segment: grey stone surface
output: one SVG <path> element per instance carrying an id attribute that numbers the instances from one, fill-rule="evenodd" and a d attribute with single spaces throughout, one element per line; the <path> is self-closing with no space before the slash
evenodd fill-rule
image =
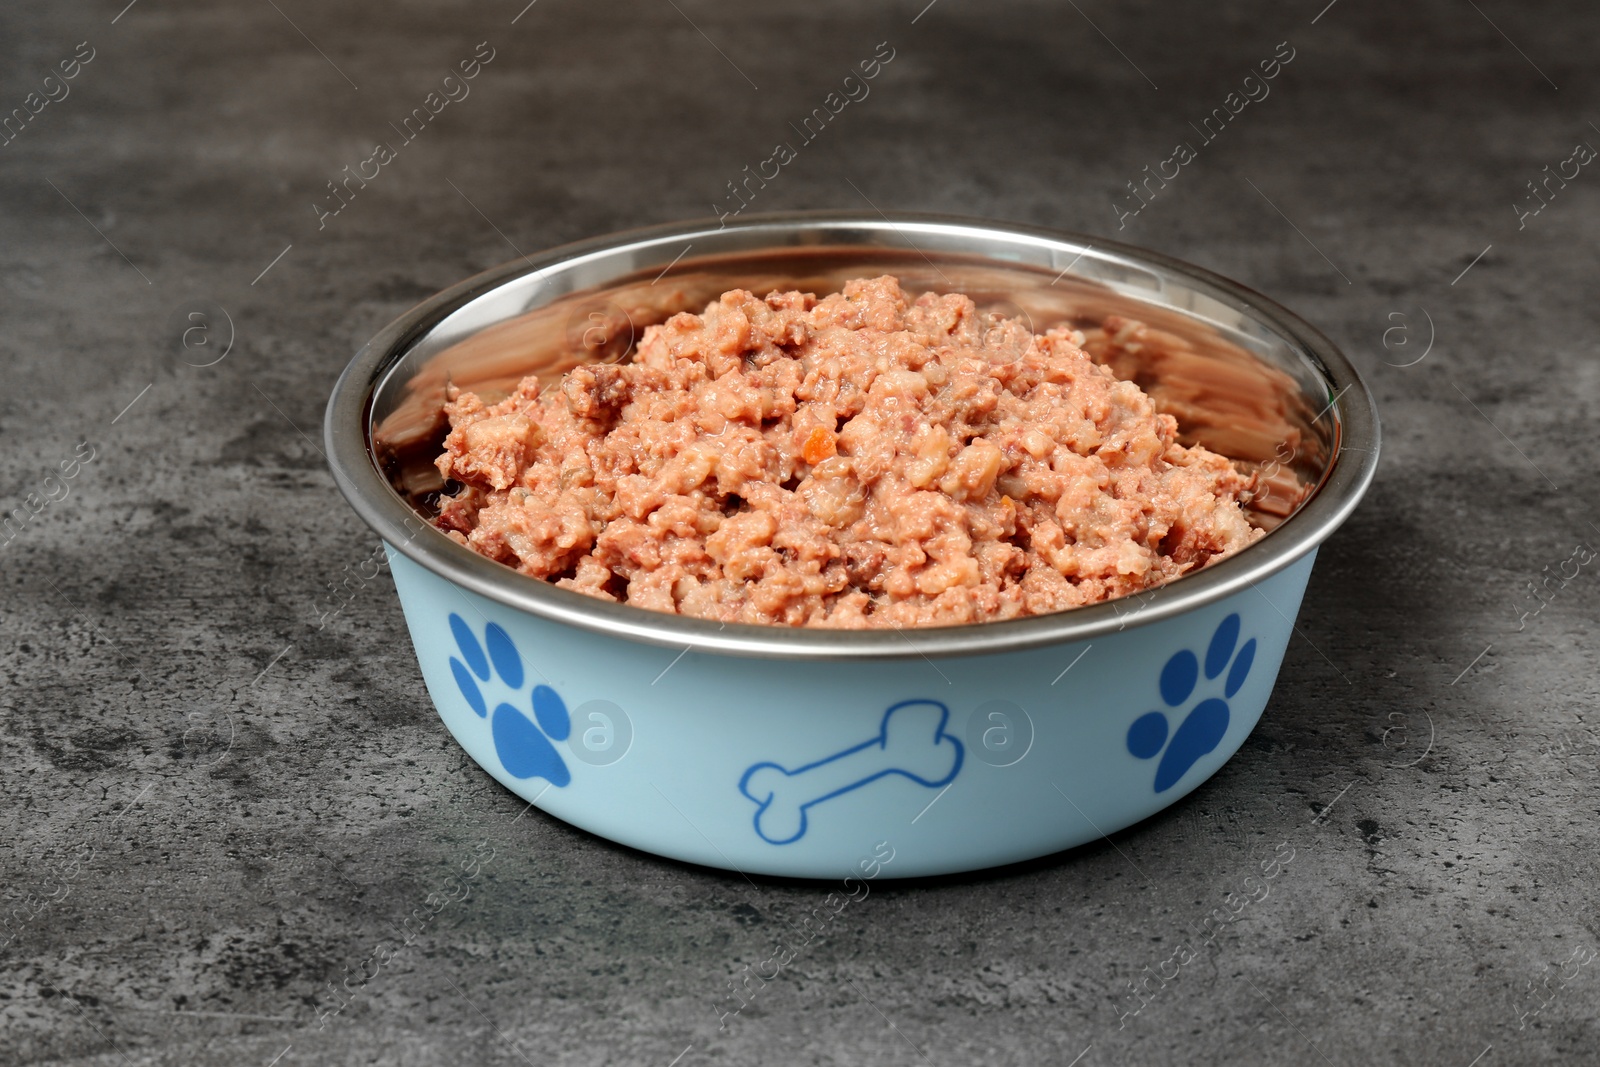
<path id="1" fill-rule="evenodd" d="M 1526 587 L 1599 538 L 1595 279 L 1600 173 L 1587 166 L 1519 229 L 1529 183 L 1599 137 L 1592 5 L 1200 3 L 717 5 L 698 0 L 583 5 L 572 1 L 341 3 L 13 4 L 0 18 L 0 112 L 9 113 L 85 40 L 94 57 L 0 154 L 0 505 L 66 489 L 0 548 L 0 941 L 0 1063 L 278 1063 L 1307 1064 L 1592 1062 L 1600 1040 L 1596 901 L 1595 565 L 1585 566 L 1534 615 Z M 633 853 L 531 812 L 462 756 L 429 707 L 387 576 L 368 582 L 322 626 L 330 592 L 375 546 L 331 485 L 316 429 L 332 381 L 361 341 L 415 300 L 516 253 L 630 226 L 699 216 L 882 40 L 895 60 L 754 205 L 957 211 L 1116 236 L 1203 264 L 1269 293 L 1323 327 L 1368 375 L 1386 418 L 1386 457 L 1367 503 L 1324 549 L 1272 704 L 1244 751 L 1187 801 L 1110 841 L 999 874 L 876 888 L 719 1032 L 729 977 L 768 958 L 828 888 L 730 877 Z M 320 231 L 313 204 L 482 40 L 496 53 L 472 86 Z M 1285 40 L 1294 60 L 1120 234 L 1113 203 Z M 1130 1016 L 1129 984 L 1157 971 L 1230 892 L 1245 910 Z M 226 310 L 235 338 L 225 359 L 205 368 L 179 358 L 183 316 L 207 300 Z M 477 856 L 481 873 L 392 960 L 374 957 L 455 871 Z M 95 454 L 70 480 L 45 482 L 83 441 Z M 319 1025 L 341 981 L 349 1007 Z M 1294 850 L 1270 882 L 1243 882 Z"/>

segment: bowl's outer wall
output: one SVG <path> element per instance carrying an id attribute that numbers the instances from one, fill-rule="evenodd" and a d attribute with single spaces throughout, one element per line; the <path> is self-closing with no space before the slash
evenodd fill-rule
<path id="1" fill-rule="evenodd" d="M 1287 568 L 1221 601 L 1154 623 L 1136 623 L 1139 600 L 1128 600 L 1129 627 L 1085 642 L 1014 652 L 947 657 L 821 662 L 682 653 L 569 627 L 492 601 L 425 570 L 389 546 L 389 561 L 428 690 L 447 728 L 473 759 L 513 792 L 551 814 L 606 838 L 676 859 L 743 872 L 814 878 L 921 876 L 978 869 L 1041 856 L 1102 837 L 1167 807 L 1209 777 L 1241 746 L 1269 699 L 1315 557 L 1314 549 Z M 1168 750 L 1204 751 L 1179 775 L 1187 760 L 1130 752 L 1132 723 L 1159 710 L 1170 724 Z M 1233 614 L 1241 623 L 1234 656 L 1207 679 L 1208 651 L 1220 624 Z M 1187 648 L 1202 666 L 1192 696 L 1161 680 L 1168 663 Z M 1235 694 L 1224 695 L 1232 670 L 1253 638 L 1254 660 Z M 457 675 L 468 675 L 487 713 L 472 708 Z M 511 641 L 489 641 L 494 658 L 481 651 L 492 623 Z M 1141 738 L 1159 741 L 1157 720 L 1147 718 Z"/>

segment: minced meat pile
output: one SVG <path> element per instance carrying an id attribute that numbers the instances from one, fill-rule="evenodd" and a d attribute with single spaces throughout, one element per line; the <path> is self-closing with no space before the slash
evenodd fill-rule
<path id="1" fill-rule="evenodd" d="M 437 466 L 459 488 L 443 500 L 438 524 L 458 542 L 522 572 L 582 593 L 649 609 L 729 622 L 849 628 L 953 625 L 1049 613 L 1150 589 L 1234 552 L 1260 536 L 1240 507 L 1251 481 L 1220 454 L 1176 443 L 1176 425 L 1134 384 L 1117 379 L 1081 350 L 1082 334 L 1062 327 L 1037 336 L 1020 320 L 981 315 L 963 294 L 907 296 L 893 276 L 849 281 L 839 294 L 727 292 L 700 315 L 682 313 L 644 331 L 632 362 L 578 366 L 548 390 L 531 376 L 495 405 L 452 386 L 445 411 L 451 427 Z"/>

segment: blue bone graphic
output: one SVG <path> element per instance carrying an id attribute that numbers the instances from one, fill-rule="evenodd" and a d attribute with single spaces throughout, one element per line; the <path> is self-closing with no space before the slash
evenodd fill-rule
<path id="1" fill-rule="evenodd" d="M 790 770 L 771 762 L 756 763 L 747 770 L 740 781 L 740 791 L 759 806 L 753 821 L 758 835 L 771 844 L 788 844 L 803 836 L 807 828 L 807 808 L 859 788 L 887 775 L 898 774 L 928 788 L 942 788 L 958 775 L 965 757 L 962 744 L 944 731 L 950 714 L 944 704 L 929 700 L 907 700 L 887 708 L 877 736 L 821 760 Z"/>

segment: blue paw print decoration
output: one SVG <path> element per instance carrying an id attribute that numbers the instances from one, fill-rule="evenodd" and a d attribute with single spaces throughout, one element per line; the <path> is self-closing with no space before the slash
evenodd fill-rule
<path id="1" fill-rule="evenodd" d="M 1230 614 L 1217 625 L 1204 660 L 1204 678 L 1212 682 L 1226 673 L 1222 697 L 1210 696 L 1196 703 L 1174 732 L 1170 728 L 1169 713 L 1158 711 L 1147 712 L 1132 723 L 1125 739 L 1129 752 L 1141 760 L 1161 756 L 1154 780 L 1154 791 L 1160 794 L 1177 783 L 1200 758 L 1213 751 L 1226 733 L 1231 715 L 1227 699 L 1234 697 L 1248 677 L 1258 645 L 1253 637 L 1235 652 L 1241 627 L 1239 614 Z M 1163 701 L 1176 713 L 1194 694 L 1201 675 L 1201 663 L 1193 652 L 1184 648 L 1171 656 L 1160 674 L 1159 687 Z"/>
<path id="2" fill-rule="evenodd" d="M 506 772 L 518 779 L 542 777 L 558 788 L 570 784 L 571 773 L 551 742 L 566 740 L 571 732 L 570 716 L 562 698 L 549 685 L 534 685 L 530 701 L 532 714 L 508 702 L 497 703 L 491 715 L 480 682 L 487 683 L 497 674 L 505 687 L 518 692 L 513 699 L 519 699 L 526 678 L 522 660 L 510 636 L 499 625 L 489 622 L 481 644 L 469 625 L 458 614 L 451 613 L 448 621 L 461 656 L 450 658 L 451 671 L 464 698 L 478 716 L 489 718 L 495 750 Z"/>

